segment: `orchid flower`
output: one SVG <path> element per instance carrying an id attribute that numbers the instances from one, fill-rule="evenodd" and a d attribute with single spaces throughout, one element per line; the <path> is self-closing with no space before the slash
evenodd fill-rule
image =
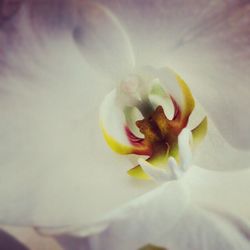
<path id="1" fill-rule="evenodd" d="M 201 1 L 98 1 L 55 1 L 31 2 L 21 7 L 17 14 L 2 24 L 0 36 L 0 86 L 1 142 L 0 223 L 17 226 L 30 226 L 36 228 L 40 233 L 54 236 L 65 249 L 228 249 L 249 249 L 250 217 L 249 183 L 250 171 L 248 167 L 250 140 L 248 132 L 249 122 L 249 94 L 247 90 L 249 69 L 248 17 L 249 7 L 248 3 Z"/>

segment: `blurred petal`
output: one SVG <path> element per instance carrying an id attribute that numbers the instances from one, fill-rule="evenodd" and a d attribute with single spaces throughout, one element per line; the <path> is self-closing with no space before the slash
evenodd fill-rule
<path id="1" fill-rule="evenodd" d="M 75 29 L 74 34 L 76 41 L 87 60 L 100 71 L 107 74 L 118 82 L 131 71 L 135 65 L 134 53 L 128 37 L 124 29 L 115 17 L 109 10 L 102 6 L 97 4 L 94 4 L 89 1 L 87 4 L 79 4 L 79 13 L 82 14 L 82 24 L 79 22 Z"/>
<path id="2" fill-rule="evenodd" d="M 28 248 L 26 247 L 21 243 L 7 233 L 1 230 L 0 231 L 0 248 L 4 250 L 6 249 L 6 250 L 10 249 L 11 250 L 28 250 Z"/>
<path id="3" fill-rule="evenodd" d="M 59 236 L 58 239 L 65 247 L 65 249 L 71 249 L 73 245 L 78 247 L 89 246 L 85 249 L 111 250 L 116 249 L 122 250 L 131 249 L 137 249 L 149 243 L 169 249 L 181 249 L 186 250 L 187 246 L 191 249 L 226 249 L 235 250 L 240 249 L 245 250 L 249 249 L 250 243 L 249 239 L 250 231 L 248 204 L 248 189 L 243 188 L 249 183 L 250 170 L 239 171 L 236 175 L 233 173 L 222 173 L 205 170 L 194 166 L 184 177 L 181 182 L 177 181 L 170 182 L 139 198 L 119 214 L 103 233 L 86 238 L 80 238 L 81 234 L 81 230 L 74 232 L 72 236 Z M 238 188 L 234 190 L 232 186 L 234 180 Z M 232 204 L 232 199 L 236 202 Z M 240 197 L 238 197 L 240 191 Z"/>
<path id="4" fill-rule="evenodd" d="M 112 214 L 112 222 L 106 230 L 101 234 L 88 238 L 88 249 L 96 249 L 100 250 L 105 249 L 117 249 L 122 250 L 133 249 L 137 249 L 149 243 L 155 244 L 156 235 L 162 234 L 164 232 L 168 232 L 183 215 L 188 204 L 188 196 L 185 190 L 180 183 L 174 181 L 161 186 L 131 202 L 118 211 Z M 65 249 L 71 249 L 74 243 L 75 237 L 67 237 L 59 236 L 59 240 L 66 246 L 69 247 Z M 78 232 L 72 232 L 79 240 L 81 235 L 81 231 L 80 228 Z M 78 247 L 85 246 L 86 240 L 78 241 Z M 162 224 L 162 217 L 167 222 Z"/>
<path id="5" fill-rule="evenodd" d="M 144 184 L 132 182 L 126 174 L 129 164 L 108 150 L 104 142 L 99 125 L 98 111 L 103 98 L 116 84 L 94 70 L 79 49 L 79 44 L 75 43 L 74 30 L 77 21 L 81 24 L 81 19 L 72 20 L 75 12 L 70 13 L 68 9 L 53 13 L 60 16 L 60 25 L 53 22 L 57 17 L 50 18 L 50 12 L 46 13 L 37 9 L 37 15 L 32 15 L 34 9 L 23 8 L 19 15 L 4 25 L 12 28 L 2 29 L 3 56 L 1 60 L 0 98 L 0 114 L 1 118 L 0 131 L 1 142 L 0 147 L 1 176 L 0 189 L 0 223 L 53 227 L 66 227 L 85 223 L 86 227 L 90 224 L 97 221 L 110 211 L 154 187 L 153 183 Z M 82 8 L 80 13 L 90 14 L 87 9 Z M 106 11 L 98 10 L 101 15 L 105 15 Z"/>
<path id="6" fill-rule="evenodd" d="M 171 180 L 171 177 L 173 176 L 167 174 L 166 169 L 164 169 L 157 167 L 149 162 L 149 161 L 144 160 L 143 158 L 139 158 L 138 163 L 143 173 L 141 174 L 142 176 L 146 174 L 148 178 L 150 178 L 154 180 L 155 182 L 160 183 L 162 182 L 163 183 L 167 180 Z M 133 173 L 129 173 L 129 174 L 133 176 Z M 145 179 L 147 179 L 146 176 Z M 138 171 L 137 169 L 136 171 Z"/>
<path id="7" fill-rule="evenodd" d="M 246 222 L 250 220 L 250 200 L 248 199 L 249 185 L 250 174 L 250 170 L 248 169 L 237 171 L 224 172 L 207 170 L 199 167 L 193 166 L 187 173 L 182 180 L 191 187 L 191 198 L 194 202 L 199 204 L 203 207 L 220 211 L 225 214 L 227 213 L 244 218 Z"/>

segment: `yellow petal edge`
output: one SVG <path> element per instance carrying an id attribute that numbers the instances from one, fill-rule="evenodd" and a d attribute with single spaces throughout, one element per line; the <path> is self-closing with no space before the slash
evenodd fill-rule
<path id="1" fill-rule="evenodd" d="M 111 149 L 115 152 L 119 154 L 124 154 L 122 155 L 131 154 L 133 151 L 133 147 L 127 146 L 120 143 L 110 135 L 108 133 L 104 127 L 102 123 L 101 122 L 101 127 L 102 133 L 106 142 Z"/>

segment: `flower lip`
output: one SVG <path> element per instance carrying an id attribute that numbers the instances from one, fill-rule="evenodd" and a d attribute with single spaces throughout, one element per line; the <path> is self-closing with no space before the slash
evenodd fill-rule
<path id="1" fill-rule="evenodd" d="M 141 179 L 149 179 L 150 177 L 145 170 L 148 166 L 161 168 L 165 166 L 170 162 L 170 168 L 185 160 L 186 159 L 180 159 L 184 154 L 187 158 L 189 154 L 181 153 L 184 148 L 179 146 L 178 138 L 182 131 L 187 127 L 191 113 L 193 112 L 195 105 L 194 99 L 188 86 L 181 77 L 169 69 L 164 69 L 141 72 L 137 75 L 132 75 L 120 84 L 118 88 L 105 98 L 101 109 L 106 111 L 101 113 L 101 125 L 104 137 L 107 143 L 114 152 L 121 154 L 130 155 L 130 154 L 147 157 L 146 159 L 139 157 L 138 160 L 139 164 L 128 171 L 128 175 Z M 190 132 L 193 136 L 194 142 L 193 144 L 197 144 L 205 135 L 207 130 L 207 120 L 206 117 Z M 163 76 L 162 71 L 166 74 L 167 83 L 176 84 L 181 92 L 182 99 L 178 98 L 175 93 L 168 93 L 164 84 L 165 80 Z M 119 113 L 119 119 L 112 120 L 107 117 L 111 117 L 111 106 L 115 106 L 117 111 L 113 113 Z M 118 129 L 118 133 L 123 135 L 123 142 L 111 134 Z M 115 123 L 115 130 L 108 129 L 108 123 Z M 168 117 L 166 114 L 169 109 L 172 113 L 172 117 Z M 172 170 L 173 175 L 178 176 L 174 166 Z M 135 115 L 135 109 L 139 115 Z M 106 112 L 106 116 L 102 114 Z M 118 127 L 116 123 L 120 124 Z"/>
<path id="2" fill-rule="evenodd" d="M 184 128 L 178 137 L 179 156 L 180 160 L 179 159 L 180 164 L 178 165 L 177 161 L 176 161 L 173 156 L 169 157 L 167 165 L 170 169 L 164 168 L 156 168 L 151 164 L 147 161 L 142 158 L 138 158 L 138 163 L 143 169 L 145 173 L 149 176 L 156 182 L 159 183 L 163 183 L 167 181 L 174 180 L 181 178 L 190 167 L 191 165 L 192 158 L 191 145 L 192 135 L 189 129 L 185 128 Z"/>

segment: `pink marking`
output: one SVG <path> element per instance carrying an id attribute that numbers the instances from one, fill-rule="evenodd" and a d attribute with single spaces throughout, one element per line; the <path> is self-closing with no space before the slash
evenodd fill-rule
<path id="1" fill-rule="evenodd" d="M 140 138 L 133 134 L 133 132 L 127 127 L 129 126 L 125 126 L 125 131 L 130 143 L 134 146 L 143 146 L 143 143 L 144 139 L 142 138 Z"/>
<path id="2" fill-rule="evenodd" d="M 181 110 L 179 105 L 171 95 L 170 97 L 174 106 L 174 115 L 172 120 L 175 120 L 180 118 L 181 116 Z"/>
<path id="3" fill-rule="evenodd" d="M 145 140 L 142 138 L 140 138 L 133 134 L 133 132 L 127 127 L 129 126 L 125 126 L 125 131 L 130 143 L 134 146 L 133 153 L 138 155 L 142 155 L 151 156 L 152 152 L 151 148 L 144 144 Z"/>

